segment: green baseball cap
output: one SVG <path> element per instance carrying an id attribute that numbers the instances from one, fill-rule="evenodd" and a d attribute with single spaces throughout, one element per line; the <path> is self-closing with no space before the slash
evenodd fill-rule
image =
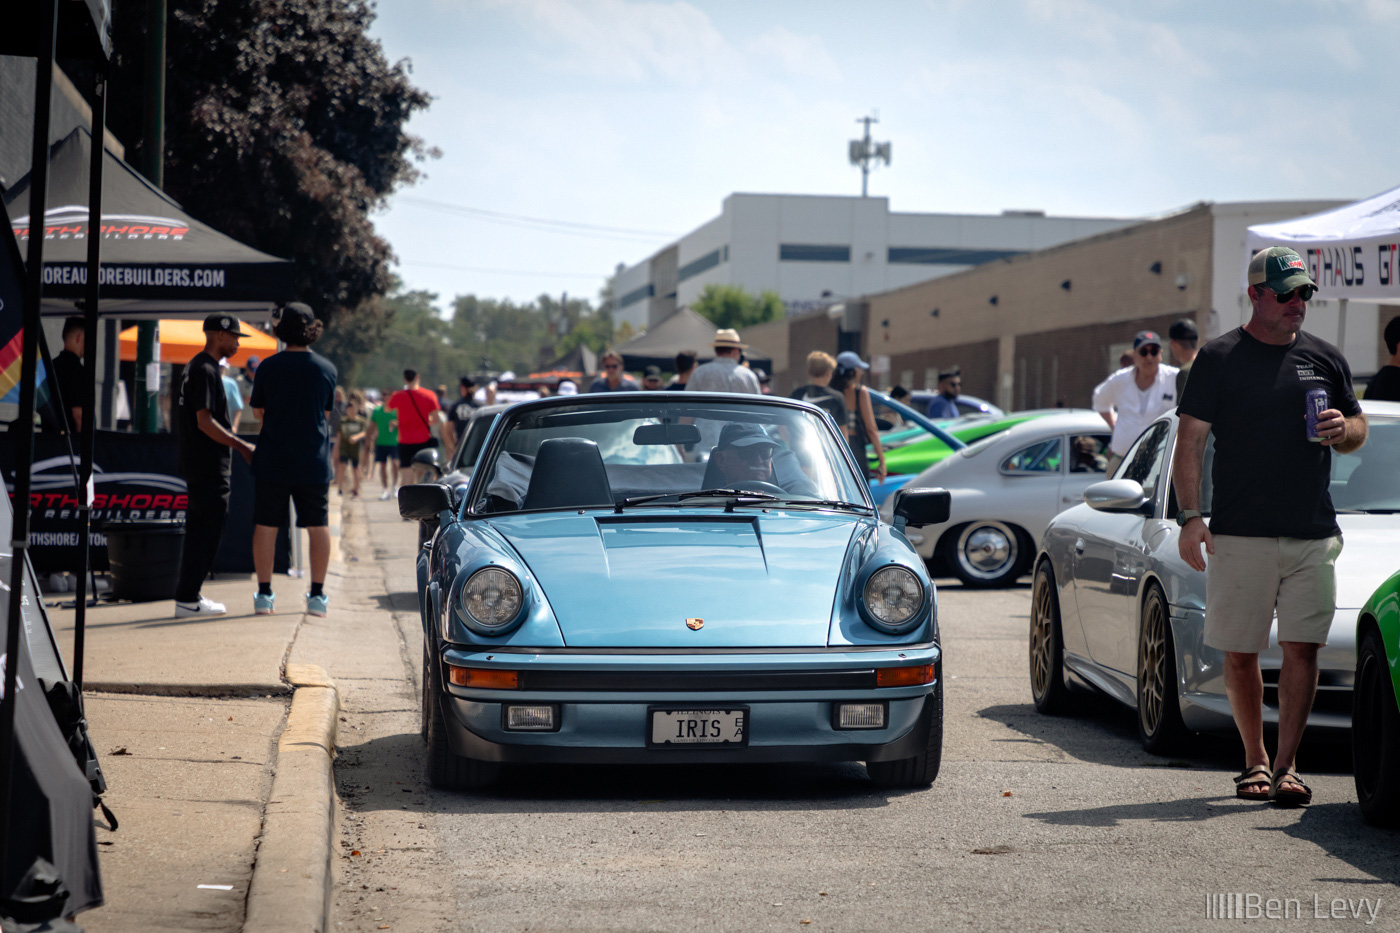
<path id="1" fill-rule="evenodd" d="M 1299 286 L 1308 285 L 1316 289 L 1317 285 L 1308 275 L 1305 262 L 1297 252 L 1287 247 L 1275 246 L 1257 252 L 1252 258 L 1248 267 L 1248 284 L 1252 286 L 1265 285 L 1277 293 L 1285 293 Z"/>

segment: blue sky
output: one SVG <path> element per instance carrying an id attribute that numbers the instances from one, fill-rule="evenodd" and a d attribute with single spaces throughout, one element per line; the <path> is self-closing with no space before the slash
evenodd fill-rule
<path id="1" fill-rule="evenodd" d="M 459 293 L 527 301 L 544 292 L 593 298 L 615 264 L 635 262 L 720 212 L 722 198 L 734 191 L 858 195 L 860 173 L 846 162 L 846 142 L 861 133 L 856 118 L 878 110 L 874 137 L 893 142 L 893 164 L 871 174 L 870 194 L 888 196 L 895 211 L 998 213 L 1004 209 L 1040 209 L 1065 216 L 1156 216 L 1199 201 L 1360 198 L 1400 184 L 1400 90 L 1393 61 L 1400 32 L 1400 0 L 1228 0 L 1224 2 L 1077 0 L 874 0 L 866 3 L 774 0 L 379 0 L 374 32 L 391 60 L 411 59 L 414 81 L 436 99 L 409 127 L 442 152 L 419 185 L 401 191 L 374 220 L 399 257 L 398 273 L 410 287 L 438 292 L 444 306 Z"/>

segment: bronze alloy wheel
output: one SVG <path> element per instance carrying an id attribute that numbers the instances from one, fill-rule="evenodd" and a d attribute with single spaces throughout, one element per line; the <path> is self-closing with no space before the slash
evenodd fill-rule
<path id="1" fill-rule="evenodd" d="M 1149 585 L 1142 612 L 1138 658 L 1138 722 L 1140 738 L 1145 749 L 1155 754 L 1164 754 L 1178 747 L 1186 737 L 1186 730 L 1181 718 L 1178 696 L 1175 656 L 1167 605 L 1161 590 L 1155 585 Z"/>
<path id="2" fill-rule="evenodd" d="M 1071 697 L 1064 680 L 1063 645 L 1058 599 L 1053 570 L 1047 559 L 1036 568 L 1033 586 L 1029 641 L 1030 677 L 1033 701 L 1038 711 L 1048 714 L 1065 711 L 1068 707 Z"/>

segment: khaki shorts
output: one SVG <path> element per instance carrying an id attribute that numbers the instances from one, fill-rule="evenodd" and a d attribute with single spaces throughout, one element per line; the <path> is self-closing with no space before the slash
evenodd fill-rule
<path id="1" fill-rule="evenodd" d="M 1335 610 L 1336 587 L 1335 562 L 1344 545 L 1340 535 L 1324 539 L 1271 538 L 1219 535 L 1214 537 L 1214 555 L 1209 557 L 1204 637 L 1206 645 L 1227 652 L 1258 653 L 1268 648 L 1272 618 L 1277 613 L 1278 641 L 1326 644 Z"/>

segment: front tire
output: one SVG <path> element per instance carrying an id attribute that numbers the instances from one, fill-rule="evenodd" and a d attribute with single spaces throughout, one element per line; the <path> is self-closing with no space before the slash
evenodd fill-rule
<path id="1" fill-rule="evenodd" d="M 1002 522 L 982 520 L 972 522 L 950 532 L 947 538 L 946 560 L 951 570 L 966 586 L 976 588 L 989 588 L 1010 586 L 1021 574 L 1028 549 L 1025 536 L 1017 527 Z"/>
<path id="2" fill-rule="evenodd" d="M 1061 714 L 1071 710 L 1073 697 L 1064 679 L 1064 645 L 1060 610 L 1053 569 L 1047 559 L 1037 568 L 1033 584 L 1029 642 L 1029 657 L 1030 679 L 1033 702 L 1038 712 L 1049 715 Z"/>
<path id="3" fill-rule="evenodd" d="M 1180 748 L 1189 736 L 1181 716 L 1179 698 L 1175 649 L 1166 600 L 1159 586 L 1151 585 L 1144 600 L 1140 627 L 1137 687 L 1137 719 L 1140 739 L 1144 749 L 1153 754 L 1168 754 Z"/>
<path id="4" fill-rule="evenodd" d="M 1368 823 L 1385 828 L 1400 828 L 1400 713 L 1383 641 L 1378 630 L 1372 625 L 1367 631 L 1359 647 L 1353 702 L 1353 723 L 1351 733 L 1355 785 L 1362 814 Z"/>
<path id="5" fill-rule="evenodd" d="M 886 789 L 917 789 L 929 787 L 935 780 L 940 769 L 943 738 L 943 691 L 941 677 L 928 700 L 929 724 L 924 749 L 917 755 L 910 758 L 888 761 L 866 762 L 868 777 L 875 786 Z"/>
<path id="6" fill-rule="evenodd" d="M 423 733 L 428 749 L 426 776 L 431 786 L 446 790 L 476 790 L 490 786 L 498 779 L 501 769 L 500 763 L 482 761 L 456 755 L 448 743 L 446 735 L 446 711 L 442 709 L 440 691 L 435 674 L 435 667 L 425 647 L 423 681 L 424 685 L 423 706 Z"/>

